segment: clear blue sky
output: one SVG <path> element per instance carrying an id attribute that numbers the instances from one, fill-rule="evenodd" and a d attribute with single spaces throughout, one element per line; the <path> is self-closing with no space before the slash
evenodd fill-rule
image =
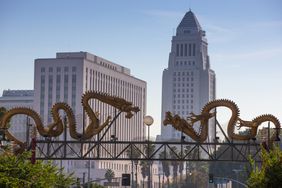
<path id="1" fill-rule="evenodd" d="M 131 69 L 133 75 L 146 81 L 148 86 L 147 100 L 148 104 L 147 112 L 154 117 L 155 123 L 152 127 L 154 135 L 160 130 L 161 94 L 161 86 L 162 70 L 167 67 L 172 35 L 185 13 L 190 7 L 196 15 L 202 27 L 206 32 L 209 45 L 209 53 L 212 67 L 215 71 L 217 76 L 217 98 L 226 98 L 234 100 L 241 110 L 241 115 L 243 119 L 249 120 L 260 114 L 271 113 L 282 120 L 282 10 L 282 0 L 217 0 L 211 1 L 197 0 L 143 0 L 139 1 L 125 0 L 90 0 L 86 1 L 68 0 L 51 0 L 45 1 L 31 0 L 27 1 L 13 0 L 0 0 L 0 93 L 5 89 L 33 89 L 33 74 L 34 58 L 55 57 L 55 52 L 68 51 L 87 51 L 127 67 Z"/>

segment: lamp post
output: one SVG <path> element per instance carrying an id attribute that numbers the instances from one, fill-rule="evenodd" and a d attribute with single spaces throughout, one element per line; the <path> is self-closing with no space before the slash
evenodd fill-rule
<path id="1" fill-rule="evenodd" d="M 145 125 L 148 126 L 148 140 L 149 142 L 150 132 L 150 126 L 153 124 L 154 120 L 151 116 L 147 115 L 148 116 L 145 116 L 143 120 Z"/>
<path id="2" fill-rule="evenodd" d="M 244 170 L 238 169 L 233 169 L 232 171 L 234 172 L 236 176 L 236 180 L 239 181 L 238 177 L 238 173 L 242 172 Z M 238 182 L 236 182 L 236 188 L 238 188 Z"/>
<path id="3" fill-rule="evenodd" d="M 149 147 L 150 131 L 150 126 L 153 124 L 154 120 L 151 116 L 147 115 L 148 116 L 145 116 L 143 120 L 144 124 L 148 127 L 148 138 L 147 142 L 148 141 L 147 155 L 149 158 L 149 154 L 150 150 Z M 151 188 L 151 165 L 149 162 L 148 168 L 149 166 L 148 181 L 148 188 Z"/>

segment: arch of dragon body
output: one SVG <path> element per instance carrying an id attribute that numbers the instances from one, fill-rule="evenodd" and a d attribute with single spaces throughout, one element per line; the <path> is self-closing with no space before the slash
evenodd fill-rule
<path id="1" fill-rule="evenodd" d="M 170 125 L 182 132 L 182 136 L 177 140 L 165 141 L 151 141 L 143 139 L 136 141 L 109 139 L 105 136 L 118 117 L 124 113 L 126 118 L 131 119 L 140 109 L 124 99 L 103 93 L 93 91 L 89 91 L 82 95 L 82 106 L 90 121 L 82 133 L 78 133 L 75 117 L 71 108 L 67 103 L 57 103 L 53 105 L 51 112 L 53 119 L 53 123 L 44 126 L 37 112 L 31 109 L 22 107 L 10 109 L 4 115 L 1 120 L 1 128 L 4 129 L 8 139 L 14 142 L 15 146 L 15 153 L 20 153 L 29 148 L 30 143 L 25 143 L 21 141 L 9 132 L 8 125 L 9 120 L 15 115 L 22 114 L 27 116 L 33 119 L 36 130 L 42 137 L 36 140 L 36 159 L 63 160 L 160 160 L 199 161 L 243 161 L 247 162 L 250 155 L 256 160 L 260 160 L 258 153 L 261 149 L 261 143 L 254 139 L 257 135 L 258 127 L 265 122 L 271 122 L 275 127 L 275 131 L 272 135 L 268 134 L 268 147 L 277 139 L 280 132 L 280 122 L 276 117 L 270 114 L 265 114 L 257 117 L 250 121 L 242 120 L 239 116 L 239 109 L 233 101 L 222 99 L 211 101 L 204 106 L 200 114 L 192 114 L 185 119 L 168 111 L 163 123 L 166 126 Z M 115 117 L 108 116 L 105 121 L 101 123 L 97 113 L 89 104 L 90 99 L 95 99 L 112 106 L 116 109 Z M 227 126 L 227 135 L 217 120 L 216 108 L 221 107 L 230 109 L 232 113 Z M 224 135 L 226 142 L 219 143 L 216 139 L 212 141 L 208 141 L 208 128 L 214 126 L 215 132 L 214 138 L 218 138 L 217 137 L 218 130 Z M 132 150 L 134 149 L 140 153 L 141 157 L 135 159 L 128 156 L 128 149 Z M 154 144 L 157 149 L 152 153 L 148 154 L 144 152 L 144 146 Z M 249 130 L 248 134 L 240 135 L 235 132 L 236 127 L 238 128 L 245 127 Z M 172 158 L 166 155 L 161 158 L 158 155 L 160 151 L 172 152 L 176 155 Z M 65 111 L 67 122 L 59 115 L 59 111 Z M 182 139 L 184 134 L 190 137 L 193 141 L 187 142 Z M 218 154 L 216 149 L 220 146 L 225 146 L 226 149 Z M 194 125 L 197 121 L 201 128 L 196 132 Z M 179 153 L 174 152 L 175 147 L 179 148 Z M 69 133 L 69 139 L 66 133 L 68 127 Z M 230 153 L 227 159 L 224 153 Z M 211 126 L 210 119 L 214 119 L 213 123 Z M 62 136 L 58 139 L 61 134 Z"/>

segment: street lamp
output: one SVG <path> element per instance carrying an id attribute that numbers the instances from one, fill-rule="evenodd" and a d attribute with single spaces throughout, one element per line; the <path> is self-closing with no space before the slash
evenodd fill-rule
<path id="1" fill-rule="evenodd" d="M 144 124 L 148 126 L 148 146 L 147 153 L 149 158 L 149 149 L 150 151 L 149 147 L 150 131 L 150 126 L 153 124 L 154 120 L 151 116 L 148 115 L 144 117 L 143 120 Z M 151 174 L 151 166 L 149 163 L 149 167 L 148 180 L 148 188 L 151 188 L 151 176 L 150 178 Z"/>
<path id="2" fill-rule="evenodd" d="M 154 120 L 151 116 L 147 115 L 148 116 L 145 116 L 143 120 L 145 125 L 149 126 L 148 127 L 148 140 L 149 142 L 150 132 L 150 126 L 153 124 Z"/>
<path id="3" fill-rule="evenodd" d="M 240 169 L 232 169 L 233 173 L 234 172 L 236 176 L 236 180 L 239 181 L 238 177 L 238 173 L 242 172 L 244 170 Z M 236 182 L 236 187 L 238 188 L 238 182 Z"/>

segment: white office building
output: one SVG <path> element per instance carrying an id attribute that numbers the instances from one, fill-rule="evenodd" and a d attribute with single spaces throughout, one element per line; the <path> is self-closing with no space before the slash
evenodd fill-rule
<path id="1" fill-rule="evenodd" d="M 34 94 L 33 90 L 4 90 L 2 96 L 1 98 L 0 96 L 0 107 L 2 107 L 6 108 L 6 110 L 17 107 L 22 107 L 33 108 Z M 29 130 L 29 125 L 33 122 L 30 118 L 25 115 L 15 115 L 11 118 L 10 122 L 10 125 L 9 132 L 11 132 L 15 137 L 24 142 L 25 142 L 30 139 L 29 138 L 30 132 L 33 130 Z"/>
<path id="2" fill-rule="evenodd" d="M 146 82 L 131 75 L 129 69 L 92 54 L 85 52 L 68 52 L 66 53 L 57 53 L 55 58 L 41 58 L 35 60 L 35 72 L 34 83 L 35 99 L 34 106 L 35 110 L 39 112 L 43 120 L 45 125 L 53 121 L 50 112 L 51 106 L 57 102 L 65 102 L 69 104 L 73 110 L 76 116 L 78 131 L 82 132 L 83 109 L 81 103 L 81 96 L 87 91 L 91 90 L 103 92 L 120 97 L 132 102 L 134 106 L 138 106 L 141 110 L 130 119 L 126 119 L 124 113 L 116 120 L 116 137 L 120 140 L 143 140 L 146 128 L 143 124 L 143 118 L 146 113 Z M 114 169 L 116 176 L 121 176 L 125 171 L 130 172 L 131 168 L 129 160 L 125 162 L 113 161 L 88 161 L 82 163 L 71 161 L 66 161 L 65 168 L 68 172 L 75 170 L 77 175 L 85 179 L 85 181 L 97 178 L 104 178 L 106 169 Z M 101 122 L 104 122 L 108 115 L 115 116 L 114 108 L 94 100 L 90 103 L 94 112 L 99 111 Z M 109 139 L 113 132 L 112 127 L 107 134 L 105 139 Z"/>
<path id="3" fill-rule="evenodd" d="M 172 37 L 171 51 L 169 55 L 168 68 L 163 71 L 162 86 L 162 121 L 165 117 L 165 112 L 170 111 L 174 114 L 177 114 L 183 117 L 187 117 L 191 112 L 198 114 L 201 112 L 202 108 L 207 102 L 215 99 L 215 72 L 210 67 L 208 52 L 208 44 L 205 36 L 205 32 L 201 27 L 196 17 L 192 11 L 187 12 L 178 26 L 176 31 L 176 35 Z M 181 133 L 171 126 L 161 126 L 161 140 L 178 139 L 181 137 Z M 213 128 L 210 128 L 209 135 L 214 135 Z"/>

